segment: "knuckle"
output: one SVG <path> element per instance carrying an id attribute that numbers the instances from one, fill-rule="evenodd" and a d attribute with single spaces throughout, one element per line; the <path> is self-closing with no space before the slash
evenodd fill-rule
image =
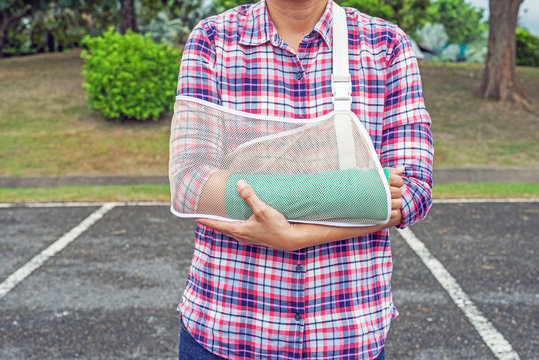
<path id="1" fill-rule="evenodd" d="M 268 213 L 268 207 L 266 206 L 260 206 L 253 209 L 253 213 L 257 216 L 262 217 L 266 216 Z"/>
<path id="2" fill-rule="evenodd" d="M 242 233 L 240 228 L 238 226 L 234 225 L 228 229 L 228 233 L 233 237 L 237 239 L 241 237 Z"/>

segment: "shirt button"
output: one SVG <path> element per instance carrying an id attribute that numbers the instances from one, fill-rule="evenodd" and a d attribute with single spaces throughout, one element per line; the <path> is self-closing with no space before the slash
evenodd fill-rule
<path id="1" fill-rule="evenodd" d="M 302 318 L 300 314 L 296 314 L 294 318 L 295 318 L 296 321 L 298 321 L 302 320 Z"/>
<path id="2" fill-rule="evenodd" d="M 297 265 L 295 269 L 297 272 L 302 272 L 304 269 L 302 265 Z"/>
<path id="3" fill-rule="evenodd" d="M 299 80 L 303 79 L 304 73 L 303 71 L 299 71 L 296 73 L 296 77 L 298 81 Z"/>

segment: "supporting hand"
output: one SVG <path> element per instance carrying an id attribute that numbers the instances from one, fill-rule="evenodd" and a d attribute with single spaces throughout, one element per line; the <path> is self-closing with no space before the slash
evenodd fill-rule
<path id="1" fill-rule="evenodd" d="M 204 219 L 196 219 L 200 224 L 210 227 L 245 244 L 253 244 L 291 251 L 306 247 L 363 235 L 367 234 L 400 224 L 401 220 L 402 192 L 403 180 L 401 176 L 405 167 L 389 168 L 389 181 L 391 196 L 391 216 L 388 224 L 363 227 L 339 227 L 311 224 L 290 224 L 282 214 L 259 199 L 252 187 L 243 180 L 238 181 L 237 188 L 240 195 L 253 210 L 253 214 L 248 220 L 241 222 L 233 222 Z"/>
<path id="2" fill-rule="evenodd" d="M 196 219 L 199 223 L 210 227 L 245 244 L 255 244 L 284 249 L 288 250 L 294 247 L 291 243 L 293 227 L 280 212 L 269 206 L 259 199 L 252 187 L 248 185 L 246 181 L 242 179 L 236 185 L 240 195 L 253 210 L 253 214 L 248 220 L 241 222 L 232 222 L 203 219 Z"/>

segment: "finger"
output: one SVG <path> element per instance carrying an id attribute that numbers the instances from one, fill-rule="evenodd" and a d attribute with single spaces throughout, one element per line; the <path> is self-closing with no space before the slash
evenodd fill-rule
<path id="1" fill-rule="evenodd" d="M 194 220 L 200 224 L 205 226 L 212 227 L 212 226 L 215 221 L 210 219 L 198 218 Z"/>
<path id="2" fill-rule="evenodd" d="M 395 226 L 399 225 L 401 223 L 402 219 L 402 213 L 400 209 L 396 210 L 392 210 L 391 213 L 391 218 L 390 222 L 393 222 Z"/>
<path id="3" fill-rule="evenodd" d="M 391 222 L 396 226 L 400 224 L 402 219 L 402 214 L 400 210 L 393 210 L 391 211 L 391 215 L 390 222 Z"/>
<path id="4" fill-rule="evenodd" d="M 401 176 L 405 169 L 403 165 L 391 168 L 387 168 L 389 172 L 389 176 L 388 181 L 390 186 L 400 187 L 403 186 L 403 181 L 402 176 Z"/>
<path id="5" fill-rule="evenodd" d="M 259 199 L 254 190 L 243 178 L 237 182 L 237 189 L 240 195 L 246 202 L 251 208 L 256 216 L 262 216 L 266 213 L 267 205 L 263 201 Z"/>
<path id="6" fill-rule="evenodd" d="M 391 202 L 392 206 L 392 210 L 397 210 L 401 208 L 402 206 L 402 199 L 400 198 L 398 199 L 392 199 Z"/>
<path id="7" fill-rule="evenodd" d="M 399 175 L 394 174 L 390 174 L 389 179 L 389 184 L 390 186 L 399 187 L 399 188 L 403 186 L 404 182 L 403 183 L 403 178 Z"/>
<path id="8" fill-rule="evenodd" d="M 388 169 L 390 174 L 400 175 L 404 172 L 405 168 L 404 166 L 400 165 L 396 167 L 390 167 L 386 168 Z"/>
<path id="9" fill-rule="evenodd" d="M 222 233 L 231 234 L 237 225 L 235 222 L 222 221 L 218 220 L 208 219 L 196 219 L 197 222 L 202 225 L 209 227 Z"/>
<path id="10" fill-rule="evenodd" d="M 402 190 L 400 187 L 396 187 L 392 186 L 390 187 L 391 197 L 393 199 L 397 199 L 402 197 Z"/>

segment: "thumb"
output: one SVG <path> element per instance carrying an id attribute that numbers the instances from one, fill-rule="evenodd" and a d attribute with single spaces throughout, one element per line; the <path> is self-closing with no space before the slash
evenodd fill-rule
<path id="1" fill-rule="evenodd" d="M 236 186 L 239 193 L 242 198 L 251 208 L 254 214 L 254 215 L 258 216 L 262 215 L 264 211 L 267 206 L 263 201 L 259 199 L 254 190 L 243 178 L 237 182 Z"/>

